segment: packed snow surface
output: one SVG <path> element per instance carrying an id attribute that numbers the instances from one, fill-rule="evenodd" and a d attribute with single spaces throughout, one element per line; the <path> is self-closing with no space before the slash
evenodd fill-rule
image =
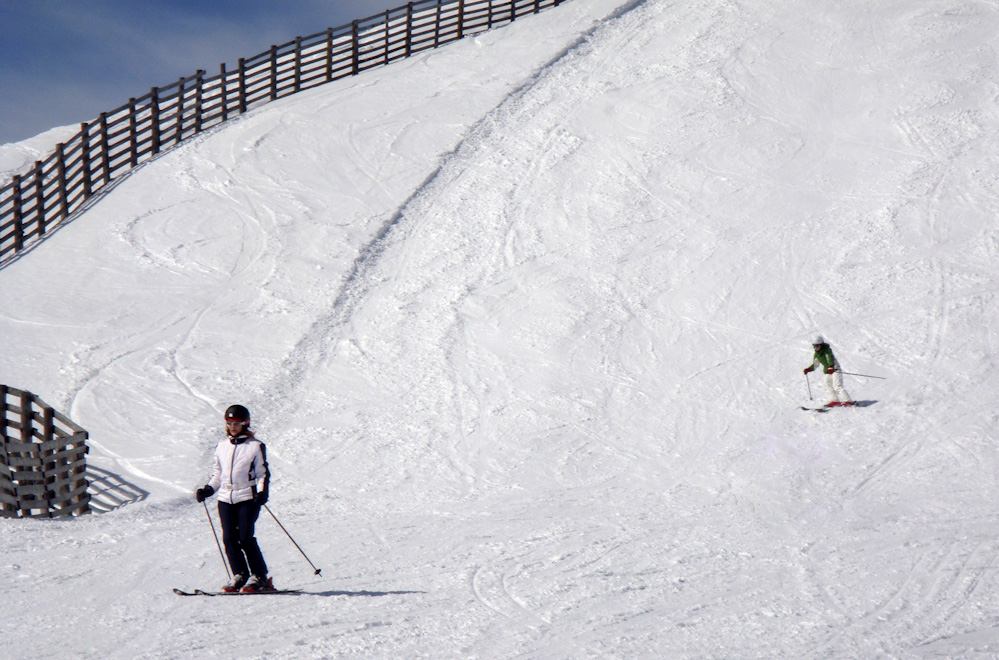
<path id="1" fill-rule="evenodd" d="M 554 10 L 398 64 L 261 107 L 146 164 L 48 240 L 0 270 L 0 382 L 34 392 L 89 430 L 94 499 L 106 512 L 68 520 L 4 520 L 1 525 L 4 658 L 533 658 L 999 658 L 999 375 L 996 368 L 999 269 L 999 5 L 990 0 L 574 0 Z M 181 598 L 171 588 L 217 588 L 227 579 L 205 510 L 192 495 L 208 479 L 211 452 L 223 433 L 220 412 L 233 402 L 248 405 L 274 472 L 269 507 L 317 567 L 319 577 L 266 511 L 256 529 L 276 585 L 305 591 L 283 597 Z M 798 410 L 826 401 L 820 375 L 804 376 L 815 332 L 824 333 L 847 373 L 845 385 L 860 407 L 820 413 Z"/>

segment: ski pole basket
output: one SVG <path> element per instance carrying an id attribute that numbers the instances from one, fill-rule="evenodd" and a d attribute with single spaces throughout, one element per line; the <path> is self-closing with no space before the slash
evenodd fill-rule
<path id="1" fill-rule="evenodd" d="M 86 477 L 87 431 L 31 393 L 0 384 L 0 406 L 4 412 L 0 419 L 0 517 L 55 517 L 90 513 L 89 483 Z"/>

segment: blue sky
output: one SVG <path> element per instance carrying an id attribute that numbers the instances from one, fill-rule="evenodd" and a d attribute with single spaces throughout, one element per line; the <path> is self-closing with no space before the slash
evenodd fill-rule
<path id="1" fill-rule="evenodd" d="M 52 128 L 87 121 L 136 97 L 198 70 L 217 71 L 221 62 L 233 65 L 239 58 L 255 55 L 273 44 L 285 42 L 406 4 L 405 0 L 131 0 L 0 0 L 0 144 L 21 141 Z"/>

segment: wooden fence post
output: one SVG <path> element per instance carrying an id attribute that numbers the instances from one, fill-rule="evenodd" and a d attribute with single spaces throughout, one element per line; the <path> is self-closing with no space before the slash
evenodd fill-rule
<path id="1" fill-rule="evenodd" d="M 14 174 L 12 181 L 12 208 L 14 231 L 14 247 L 15 253 L 19 252 L 23 249 L 24 243 L 22 198 L 21 187 L 21 174 Z"/>
<path id="2" fill-rule="evenodd" d="M 176 123 L 175 144 L 179 143 L 183 140 L 184 120 L 184 114 L 185 80 L 182 76 L 178 82 L 177 102 L 175 115 L 176 119 Z"/>
<path id="3" fill-rule="evenodd" d="M 435 27 L 434 48 L 436 49 L 439 45 L 440 41 L 441 25 L 442 12 L 441 12 L 443 0 L 437 0 L 435 23 Z"/>
<path id="4" fill-rule="evenodd" d="M 90 513 L 90 495 L 86 489 L 89 485 L 86 475 L 86 466 L 85 463 L 68 471 L 69 483 L 69 492 L 83 488 L 81 493 L 71 498 L 68 502 L 72 509 L 80 514 L 86 513 Z M 85 457 L 90 448 L 85 445 L 88 437 L 86 432 L 81 433 L 74 434 L 73 438 L 81 438 L 80 440 L 83 444 L 82 453 Z M 72 463 L 76 461 L 79 454 L 74 453 L 69 462 Z"/>
<path id="5" fill-rule="evenodd" d="M 44 236 L 46 229 L 46 219 L 44 193 L 43 168 L 42 161 L 35 161 L 33 178 L 35 189 L 34 193 L 35 197 L 35 207 L 38 233 L 39 237 Z"/>
<path id="6" fill-rule="evenodd" d="M 65 218 L 69 215 L 68 206 L 67 192 L 66 169 L 64 143 L 59 143 L 56 148 L 57 156 L 57 188 L 59 196 L 60 210 L 60 218 Z"/>
<path id="7" fill-rule="evenodd" d="M 7 419 L 7 405 L 8 389 L 7 385 L 0 385 L 0 517 L 17 517 L 16 492 L 14 488 L 7 447 L 9 423 Z"/>
<path id="8" fill-rule="evenodd" d="M 410 57 L 412 53 L 413 21 L 414 2 L 409 2 L 406 7 L 407 11 L 406 16 L 406 33 L 405 42 L 406 46 L 405 50 L 406 58 Z"/>
<path id="9" fill-rule="evenodd" d="M 228 104 L 227 77 L 226 66 L 224 62 L 220 64 L 220 93 L 221 115 L 221 121 L 224 122 L 228 119 Z"/>
<path id="10" fill-rule="evenodd" d="M 102 112 L 100 116 L 100 139 L 103 187 L 111 183 L 109 140 L 108 133 L 107 112 Z"/>
<path id="11" fill-rule="evenodd" d="M 328 27 L 326 33 L 326 56 L 325 60 L 326 82 L 332 82 L 333 56 L 333 27 Z"/>
<path id="12" fill-rule="evenodd" d="M 81 168 L 83 184 L 83 195 L 84 201 L 92 195 L 92 183 L 90 161 L 90 139 L 89 124 L 85 122 L 80 124 L 81 158 Z"/>
<path id="13" fill-rule="evenodd" d="M 9 424 L 7 417 L 7 398 L 9 390 L 7 385 L 0 384 L 0 442 L 4 451 L 6 451 L 6 444 L 8 436 L 7 431 Z"/>
<path id="14" fill-rule="evenodd" d="M 271 76 L 270 87 L 270 96 L 272 101 L 277 99 L 278 87 L 278 69 L 277 46 L 273 44 L 270 49 Z"/>
<path id="15" fill-rule="evenodd" d="M 160 111 L 158 93 L 158 88 L 152 87 L 150 94 L 150 109 L 151 131 L 151 155 L 154 156 L 160 152 L 161 143 L 160 124 Z"/>
<path id="16" fill-rule="evenodd" d="M 384 27 L 384 52 L 383 65 L 389 65 L 390 49 L 390 10 L 385 10 Z"/>
<path id="17" fill-rule="evenodd" d="M 464 0 L 458 0 L 458 16 L 457 35 L 457 39 L 461 40 L 464 36 Z"/>
<path id="18" fill-rule="evenodd" d="M 18 452 L 19 456 L 17 463 L 17 480 L 19 514 L 23 517 L 30 517 L 33 509 L 45 510 L 43 503 L 44 495 L 40 496 L 35 492 L 43 483 L 40 473 L 41 466 L 40 461 L 33 451 L 29 450 Z M 20 444 L 30 448 L 33 444 L 33 430 L 32 395 L 27 392 L 22 392 L 19 398 L 20 408 Z"/>
<path id="19" fill-rule="evenodd" d="M 199 134 L 202 130 L 203 94 L 203 88 L 205 71 L 199 69 L 197 72 L 197 76 L 195 96 L 195 134 Z"/>
<path id="20" fill-rule="evenodd" d="M 41 479 L 45 489 L 45 499 L 49 517 L 54 516 L 55 503 L 59 501 L 59 481 L 57 473 L 58 467 L 58 461 L 53 457 L 58 453 L 58 449 L 54 448 L 47 450 L 38 445 L 38 451 L 41 473 Z M 42 412 L 42 434 L 41 443 L 46 443 L 55 438 L 53 412 L 52 408 L 39 402 Z"/>
<path id="21" fill-rule="evenodd" d="M 239 58 L 238 81 L 238 109 L 240 114 L 247 112 L 246 92 L 245 59 L 246 58 Z"/>
<path id="22" fill-rule="evenodd" d="M 296 37 L 295 42 L 294 75 L 294 93 L 297 93 L 301 91 L 302 50 L 302 37 Z"/>
<path id="23" fill-rule="evenodd" d="M 134 97 L 129 99 L 129 132 L 130 146 L 129 151 L 130 157 L 129 159 L 130 167 L 133 168 L 137 166 L 138 154 L 138 131 L 136 111 L 136 100 Z"/>
<path id="24" fill-rule="evenodd" d="M 359 61 L 360 57 L 359 48 L 359 25 L 357 20 L 353 20 L 351 29 L 352 51 L 352 74 L 356 76 L 359 72 Z"/>

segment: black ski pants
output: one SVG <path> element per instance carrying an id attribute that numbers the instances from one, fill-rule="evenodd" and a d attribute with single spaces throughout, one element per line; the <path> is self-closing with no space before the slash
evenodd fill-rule
<path id="1" fill-rule="evenodd" d="M 268 573 L 266 564 L 255 537 L 254 527 L 261 508 L 251 500 L 232 504 L 221 501 L 217 502 L 226 553 L 233 574 L 254 575 L 264 578 Z"/>

